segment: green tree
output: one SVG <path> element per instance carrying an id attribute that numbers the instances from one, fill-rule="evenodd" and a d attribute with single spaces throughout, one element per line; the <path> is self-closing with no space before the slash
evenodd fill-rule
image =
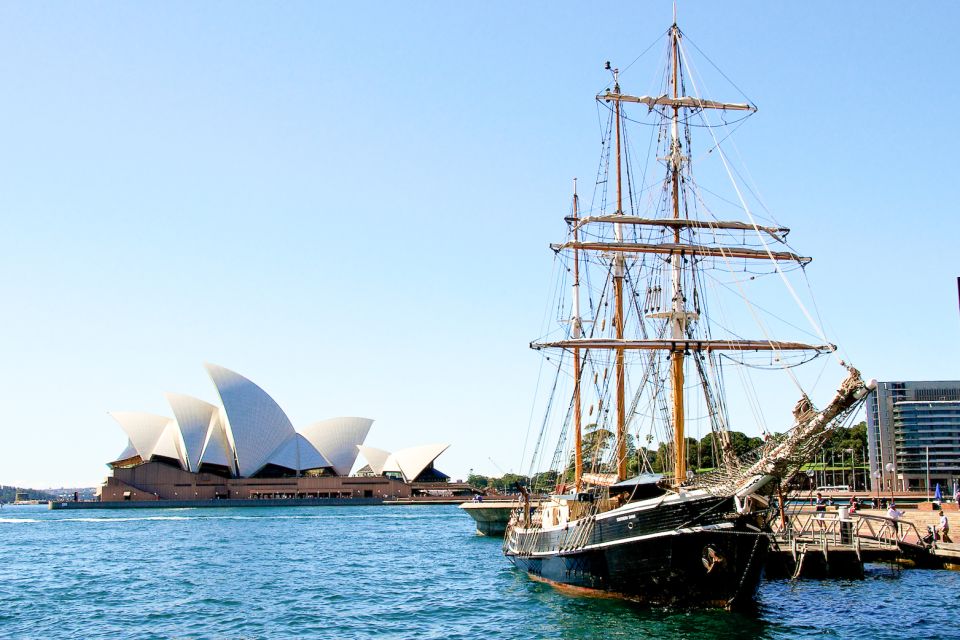
<path id="1" fill-rule="evenodd" d="M 612 456 L 616 438 L 615 434 L 608 429 L 601 428 L 595 423 L 586 426 L 582 444 L 584 472 L 606 473 L 611 471 L 611 465 L 609 461 Z"/>
<path id="2" fill-rule="evenodd" d="M 867 429 L 865 421 L 861 422 L 849 428 L 841 427 L 835 428 L 831 433 L 825 445 L 826 450 L 832 450 L 837 452 L 848 449 L 852 449 L 858 457 L 862 457 L 862 452 L 867 446 Z"/>
<path id="3" fill-rule="evenodd" d="M 494 488 L 501 492 L 512 492 L 516 491 L 516 483 L 526 487 L 530 487 L 530 480 L 527 476 L 509 473 L 505 473 L 501 478 L 491 478 L 490 483 Z"/>
<path id="4" fill-rule="evenodd" d="M 466 482 L 472 486 L 476 488 L 481 489 L 487 488 L 490 484 L 490 479 L 486 476 L 472 473 L 468 475 Z"/>
<path id="5" fill-rule="evenodd" d="M 735 431 L 729 432 L 731 444 L 736 455 L 741 456 L 745 455 L 759 448 L 763 443 L 763 439 L 759 437 L 750 437 L 741 432 Z"/>
<path id="6" fill-rule="evenodd" d="M 542 473 L 535 474 L 532 479 L 531 485 L 535 493 L 544 493 L 551 492 L 557 487 L 559 474 L 555 470 L 550 470 Z"/>

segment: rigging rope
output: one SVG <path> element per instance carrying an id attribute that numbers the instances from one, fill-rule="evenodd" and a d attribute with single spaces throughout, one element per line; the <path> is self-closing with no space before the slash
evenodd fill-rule
<path id="1" fill-rule="evenodd" d="M 785 285 L 815 331 L 825 343 L 829 343 L 821 328 L 815 321 L 780 267 L 779 263 L 775 260 L 763 234 L 758 229 L 757 234 L 760 240 L 781 277 Z M 716 146 L 717 151 L 744 211 L 755 226 L 759 226 L 755 220 L 751 211 L 734 177 L 725 153 L 711 127 L 709 130 Z M 690 79 L 697 97 L 700 98 L 700 93 L 696 85 L 696 81 L 691 74 Z M 686 64 L 686 54 L 685 49 L 681 43 L 678 47 Z M 707 116 L 702 114 L 704 121 L 709 123 Z M 837 356 L 838 362 L 843 361 Z"/>

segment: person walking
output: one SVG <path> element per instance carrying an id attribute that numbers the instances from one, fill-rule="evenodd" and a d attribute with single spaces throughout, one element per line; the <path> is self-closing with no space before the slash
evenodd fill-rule
<path id="1" fill-rule="evenodd" d="M 898 520 L 904 515 L 904 511 L 897 510 L 895 504 L 891 503 L 887 512 L 887 517 L 893 520 Z"/>
<path id="2" fill-rule="evenodd" d="M 949 522 L 942 508 L 939 512 L 940 519 L 937 530 L 938 532 L 938 538 L 944 542 L 953 543 L 949 535 Z"/>
<path id="3" fill-rule="evenodd" d="M 827 503 L 825 499 L 823 498 L 822 493 L 818 492 L 816 495 L 816 499 L 814 503 L 815 507 L 816 515 L 815 514 L 816 519 L 820 521 L 820 528 L 823 529 L 825 525 L 824 526 L 823 520 L 825 515 Z"/>
<path id="4" fill-rule="evenodd" d="M 891 527 L 895 537 L 899 539 L 899 519 L 904 515 L 904 511 L 896 509 L 895 503 L 891 502 L 889 508 L 887 511 L 887 518 L 893 521 Z"/>

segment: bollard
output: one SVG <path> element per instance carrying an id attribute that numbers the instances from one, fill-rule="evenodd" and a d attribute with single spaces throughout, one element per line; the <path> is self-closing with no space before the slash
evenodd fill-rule
<path id="1" fill-rule="evenodd" d="M 846 545 L 853 545 L 853 523 L 849 516 L 849 509 L 846 507 L 839 507 L 838 510 L 840 533 L 840 543 Z"/>

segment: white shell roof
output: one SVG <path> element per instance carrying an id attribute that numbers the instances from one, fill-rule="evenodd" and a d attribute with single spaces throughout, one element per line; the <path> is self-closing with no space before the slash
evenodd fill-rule
<path id="1" fill-rule="evenodd" d="M 125 460 L 133 457 L 139 455 L 135 447 L 132 442 L 128 438 L 128 442 L 126 448 L 113 460 L 118 461 Z"/>
<path id="2" fill-rule="evenodd" d="M 217 390 L 222 408 L 187 395 L 167 393 L 166 397 L 174 413 L 175 419 L 142 412 L 110 412 L 128 436 L 128 445 L 117 460 L 127 459 L 137 455 L 146 463 L 155 455 L 177 460 L 184 469 L 196 472 L 203 463 L 224 466 L 240 477 L 252 477 L 268 463 L 300 471 L 318 468 L 330 468 L 342 476 L 347 476 L 355 464 L 359 453 L 363 453 L 375 474 L 393 470 L 412 480 L 449 446 L 430 445 L 405 449 L 394 454 L 362 445 L 374 420 L 358 417 L 341 417 L 316 422 L 297 432 L 279 405 L 260 387 L 240 374 L 214 364 L 205 364 L 206 368 Z"/>
<path id="3" fill-rule="evenodd" d="M 357 448 L 359 453 L 364 457 L 374 474 L 381 475 L 385 470 L 385 464 L 391 455 L 389 452 L 376 448 L 358 444 Z M 395 471 L 399 471 L 398 467 Z"/>
<path id="4" fill-rule="evenodd" d="M 382 472 L 389 472 L 402 473 L 398 463 L 395 455 L 391 453 L 386 459 L 383 463 L 382 468 Z"/>
<path id="5" fill-rule="evenodd" d="M 292 434 L 287 439 L 276 448 L 268 457 L 265 464 L 271 464 L 297 471 L 299 470 L 299 460 L 296 434 Z"/>
<path id="6" fill-rule="evenodd" d="M 429 444 L 405 449 L 395 452 L 393 456 L 404 477 L 408 482 L 412 481 L 422 472 L 440 455 L 451 445 L 448 444 Z"/>
<path id="7" fill-rule="evenodd" d="M 109 412 L 111 416 L 120 424 L 136 451 L 144 461 L 149 461 L 154 449 L 164 430 L 171 419 L 167 417 L 141 412 Z"/>
<path id="8" fill-rule="evenodd" d="M 225 421 L 222 417 L 222 409 L 218 409 L 216 413 L 211 417 L 211 421 L 203 447 L 200 459 L 200 465 L 205 463 L 227 467 L 236 473 L 235 464 L 226 432 L 223 425 Z"/>
<path id="9" fill-rule="evenodd" d="M 186 468 L 186 464 L 179 428 L 176 421 L 171 419 L 165 427 L 151 453 L 151 457 L 156 456 L 162 456 L 179 462 L 182 468 Z"/>
<path id="10" fill-rule="evenodd" d="M 214 415 L 219 411 L 218 407 L 193 397 L 181 394 L 167 393 L 166 398 L 173 412 L 181 433 L 188 470 L 195 471 L 199 468 L 200 460 L 207 437 Z"/>
<path id="11" fill-rule="evenodd" d="M 358 455 L 358 446 L 363 443 L 371 427 L 373 420 L 359 417 L 340 417 L 314 423 L 302 429 L 301 434 L 327 459 L 338 475 L 345 476 L 349 475 Z"/>
<path id="12" fill-rule="evenodd" d="M 411 482 L 418 476 L 440 455 L 451 445 L 447 444 L 430 444 L 403 449 L 392 454 L 382 450 L 366 446 L 358 446 L 359 451 L 367 461 L 374 473 L 378 475 L 387 472 L 400 472 L 406 481 Z"/>
<path id="13" fill-rule="evenodd" d="M 297 433 L 297 439 L 300 471 L 319 468 L 332 467 L 332 463 L 306 438 L 301 434 Z"/>
<path id="14" fill-rule="evenodd" d="M 286 439 L 268 458 L 266 464 L 272 464 L 297 471 L 317 468 L 330 467 L 331 465 L 323 455 L 302 435 L 297 433 Z"/>
<path id="15" fill-rule="evenodd" d="M 272 398 L 256 384 L 239 374 L 209 362 L 205 366 L 216 387 L 226 414 L 226 432 L 236 454 L 239 475 L 246 477 L 252 476 L 264 466 L 273 452 L 296 432 L 287 416 Z"/>

